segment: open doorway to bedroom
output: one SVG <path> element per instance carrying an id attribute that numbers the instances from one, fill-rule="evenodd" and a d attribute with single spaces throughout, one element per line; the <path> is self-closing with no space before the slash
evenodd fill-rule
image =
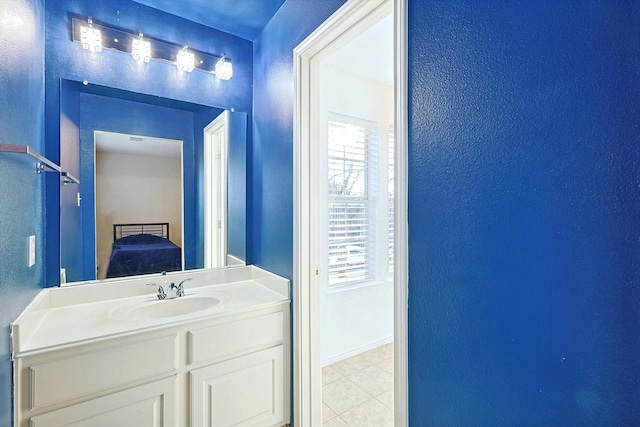
<path id="1" fill-rule="evenodd" d="M 95 131 L 95 183 L 96 262 L 98 279 L 150 273 L 139 268 L 157 268 L 151 272 L 181 270 L 184 264 L 183 237 L 183 176 L 182 141 L 177 140 L 99 131 Z M 162 255 L 150 265 L 146 257 L 143 262 L 138 262 L 140 251 L 127 250 L 143 243 L 159 249 L 154 252 Z M 140 234 L 146 239 L 157 239 L 157 242 L 138 241 Z M 120 245 L 113 244 L 121 241 Z"/>

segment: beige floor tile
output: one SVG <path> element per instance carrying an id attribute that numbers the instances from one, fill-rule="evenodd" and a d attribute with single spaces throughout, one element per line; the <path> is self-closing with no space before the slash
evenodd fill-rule
<path id="1" fill-rule="evenodd" d="M 326 366 L 322 368 L 322 384 L 325 385 L 335 381 L 343 377 L 343 376 L 330 365 L 331 366 Z"/>
<path id="2" fill-rule="evenodd" d="M 325 423 L 330 420 L 336 417 L 336 413 L 332 410 L 324 403 L 323 402 L 322 409 L 322 422 Z"/>
<path id="3" fill-rule="evenodd" d="M 336 417 L 332 419 L 324 423 L 323 422 L 323 427 L 349 427 L 349 425 L 343 421 L 340 417 Z"/>
<path id="4" fill-rule="evenodd" d="M 394 389 L 391 389 L 387 391 L 377 396 L 376 395 L 376 399 L 385 405 L 385 406 L 393 411 L 394 407 Z"/>
<path id="5" fill-rule="evenodd" d="M 338 415 L 352 408 L 353 408 L 366 401 L 372 399 L 372 395 L 371 395 L 346 378 L 342 378 L 323 387 L 323 402 Z"/>
<path id="6" fill-rule="evenodd" d="M 366 368 L 355 372 L 347 376 L 348 379 L 354 382 L 354 383 L 373 396 L 377 396 L 384 392 L 393 388 L 393 375 L 376 366 L 370 366 Z"/>
<path id="7" fill-rule="evenodd" d="M 382 360 L 374 365 L 392 374 L 394 373 L 394 361 L 393 357 L 392 357 Z"/>
<path id="8" fill-rule="evenodd" d="M 371 363 L 374 364 L 381 362 L 383 360 L 393 356 L 393 343 L 389 343 L 378 347 L 368 351 L 361 354 L 361 356 Z"/>
<path id="9" fill-rule="evenodd" d="M 345 376 L 353 373 L 357 371 L 365 368 L 371 366 L 371 363 L 369 362 L 360 355 L 356 355 L 347 359 L 342 360 L 331 365 L 336 371 Z"/>
<path id="10" fill-rule="evenodd" d="M 346 412 L 340 416 L 350 427 L 393 427 L 394 421 L 392 411 L 376 399 L 372 399 Z"/>

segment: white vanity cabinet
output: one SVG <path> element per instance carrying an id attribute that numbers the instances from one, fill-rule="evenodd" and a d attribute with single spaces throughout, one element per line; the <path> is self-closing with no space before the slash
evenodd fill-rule
<path id="1" fill-rule="evenodd" d="M 17 341 L 26 349 L 14 349 L 14 418 L 16 427 L 94 426 L 125 427 L 242 426 L 279 427 L 289 423 L 290 393 L 289 299 L 282 299 L 267 303 L 269 294 L 264 294 L 263 304 L 254 306 L 239 304 L 238 299 L 243 295 L 257 295 L 248 283 L 230 300 L 228 309 L 192 318 L 183 316 L 177 321 L 157 325 L 133 322 L 131 329 L 123 328 L 123 321 L 113 323 L 119 332 L 104 334 L 100 337 L 46 346 L 46 331 L 42 329 L 41 348 L 28 348 L 34 337 L 21 337 Z M 23 318 L 13 327 L 16 334 L 27 328 L 29 318 Z M 49 315 L 52 322 L 62 314 L 55 313 Z M 97 320 L 85 318 L 76 322 L 92 322 Z M 79 329 L 88 325 L 78 323 Z M 90 309 L 97 312 L 98 305 Z"/>

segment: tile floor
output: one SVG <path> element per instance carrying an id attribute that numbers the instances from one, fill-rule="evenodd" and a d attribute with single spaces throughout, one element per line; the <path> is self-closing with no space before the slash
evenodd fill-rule
<path id="1" fill-rule="evenodd" d="M 342 426 L 357 427 L 393 427 L 393 344 L 390 343 L 333 364 L 323 368 L 322 376 L 323 380 L 323 427 L 338 427 Z"/>

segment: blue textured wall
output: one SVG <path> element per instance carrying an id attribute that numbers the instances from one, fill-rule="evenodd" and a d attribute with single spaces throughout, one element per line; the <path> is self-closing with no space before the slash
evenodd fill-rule
<path id="1" fill-rule="evenodd" d="M 35 174 L 35 163 L 20 157 L 0 153 L 0 426 L 11 426 L 12 400 L 12 366 L 10 360 L 10 344 L 9 325 L 43 286 L 43 189 L 45 176 Z M 42 0 L 0 0 L 0 143 L 28 145 L 43 152 L 44 80 L 44 6 Z M 29 235 L 37 235 L 37 265 L 27 268 L 27 239 Z"/>
<path id="2" fill-rule="evenodd" d="M 640 127 L 640 51 L 638 2 L 601 0 L 513 2 L 509 1 L 437 0 L 409 2 L 409 121 L 409 380 L 411 425 L 520 426 L 563 425 L 587 426 L 640 425 Z"/>
<path id="3" fill-rule="evenodd" d="M 199 182 L 197 190 L 197 210 L 200 214 L 199 220 L 196 224 L 195 234 L 204 238 L 204 214 L 205 210 L 204 199 L 204 181 L 202 178 Z M 195 136 L 195 142 L 194 147 L 197 161 L 195 165 L 197 176 L 204 177 L 204 132 L 198 132 Z M 211 121 L 206 117 L 196 112 L 194 118 L 195 128 L 202 129 L 208 125 Z M 204 266 L 204 244 L 196 246 L 196 258 L 202 261 L 200 266 Z"/>
<path id="4" fill-rule="evenodd" d="M 248 126 L 248 118 L 250 114 L 242 112 L 229 112 L 229 119 L 230 125 L 228 147 L 228 199 L 227 211 L 228 253 L 242 259 L 247 263 L 252 263 L 247 257 L 247 238 L 250 230 L 247 221 L 248 206 L 247 191 L 247 153 L 251 138 Z M 196 224 L 195 234 L 200 237 L 200 242 L 196 248 L 196 259 L 200 262 L 199 266 L 204 266 L 204 246 L 203 241 L 204 237 L 204 184 L 204 132 L 196 132 L 195 139 L 195 155 L 197 160 L 195 167 L 198 178 L 198 198 L 196 210 L 200 215 Z M 211 123 L 212 119 L 204 112 L 195 112 L 195 129 L 203 129 Z"/>
<path id="5" fill-rule="evenodd" d="M 238 112 L 230 112 L 229 119 L 228 163 L 227 230 L 227 253 L 247 262 L 247 212 L 246 208 L 247 194 L 246 187 L 247 143 L 248 117 L 246 113 Z"/>
<path id="6" fill-rule="evenodd" d="M 227 32 L 252 41 L 282 4 L 285 0 L 243 0 L 239 2 L 235 0 L 190 0 L 187 8 L 184 3 L 171 0 L 135 0 L 140 3 L 166 11 L 196 22 Z"/>
<path id="7" fill-rule="evenodd" d="M 81 210 L 77 205 L 77 196 L 80 191 L 79 185 L 58 185 L 56 189 L 48 189 L 52 193 L 59 191 L 60 197 L 59 210 L 60 236 L 64 236 L 64 246 L 65 250 L 61 250 L 59 255 L 60 266 L 65 268 L 67 281 L 76 281 L 88 276 L 83 276 L 83 257 L 88 255 L 83 249 L 82 219 Z M 60 103 L 60 164 L 61 169 L 70 173 L 80 180 L 80 83 L 63 80 L 60 83 L 61 98 Z M 91 233 L 95 234 L 95 227 L 91 227 Z M 95 264 L 91 270 L 95 275 Z M 51 244 L 49 254 L 52 255 Z M 53 271 L 54 264 L 50 267 Z M 54 259 L 58 259 L 57 255 Z"/>
<path id="8" fill-rule="evenodd" d="M 327 0 L 319 2 L 312 0 L 287 0 L 254 42 L 254 60 L 253 143 L 251 152 L 250 185 L 252 192 L 252 206 L 248 218 L 251 222 L 250 259 L 255 264 L 291 279 L 293 275 L 293 65 L 293 49 L 344 3 L 344 0 Z"/>

